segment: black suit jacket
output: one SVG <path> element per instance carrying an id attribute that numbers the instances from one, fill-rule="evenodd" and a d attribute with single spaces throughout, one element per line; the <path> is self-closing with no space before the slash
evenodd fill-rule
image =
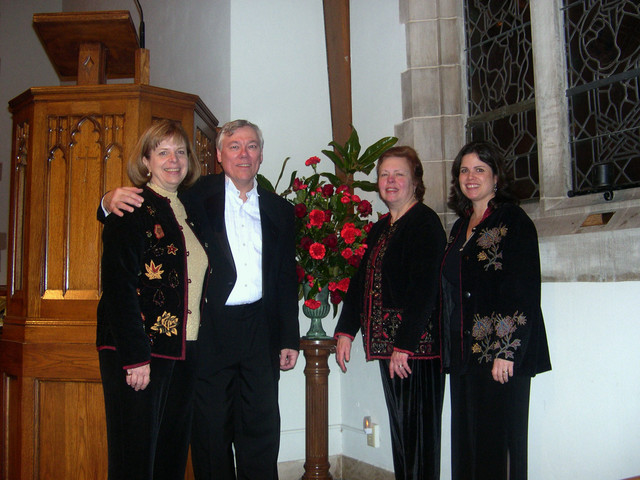
<path id="1" fill-rule="evenodd" d="M 299 349 L 299 338 L 297 279 L 295 269 L 295 239 L 293 206 L 289 202 L 277 195 L 258 187 L 263 247 L 263 295 L 262 300 L 269 329 L 270 343 L 273 361 L 277 363 L 279 353 L 283 348 Z M 223 307 L 236 282 L 237 274 L 226 232 L 224 216 L 225 198 L 225 174 L 202 176 L 195 185 L 181 193 L 180 197 L 190 215 L 195 215 L 201 228 L 198 234 L 208 252 L 211 270 L 199 339 L 199 362 L 203 368 L 209 369 L 217 353 L 230 348 L 225 339 L 216 335 L 215 322 L 223 313 Z"/>

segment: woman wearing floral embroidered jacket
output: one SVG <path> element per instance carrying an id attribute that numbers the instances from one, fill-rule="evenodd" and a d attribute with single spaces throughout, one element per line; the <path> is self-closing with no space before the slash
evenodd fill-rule
<path id="1" fill-rule="evenodd" d="M 527 478 L 527 450 L 529 393 L 531 376 L 551 369 L 545 329 L 540 304 L 541 281 L 537 234 L 534 224 L 520 207 L 512 193 L 503 158 L 497 147 L 485 142 L 472 142 L 461 149 L 452 166 L 452 185 L 448 204 L 460 217 L 452 229 L 441 270 L 441 319 L 445 369 L 450 375 L 452 422 L 452 480 L 521 480 Z"/>
<path id="2" fill-rule="evenodd" d="M 192 230 L 193 226 L 177 196 L 178 189 L 192 185 L 199 176 L 200 166 L 191 148 L 185 131 L 178 123 L 164 120 L 153 125 L 140 138 L 129 161 L 127 174 L 135 186 L 143 188 L 144 206 L 122 216 L 110 215 L 106 218 L 103 234 L 102 277 L 103 294 L 98 306 L 97 343 L 106 410 L 109 479 L 172 479 L 184 479 L 189 444 L 195 376 L 195 347 L 200 321 L 201 297 L 208 268 L 207 254 Z"/>
<path id="3" fill-rule="evenodd" d="M 398 146 L 387 150 L 379 159 L 377 165 L 379 195 L 390 211 L 371 227 L 367 240 L 367 249 L 360 266 L 350 282 L 344 305 L 335 333 L 337 340 L 336 359 L 344 373 L 350 357 L 351 344 L 358 331 L 362 329 L 366 360 L 378 359 L 384 393 L 389 415 L 395 476 L 399 480 L 436 480 L 440 478 L 440 452 L 441 418 L 445 376 L 441 373 L 439 328 L 432 313 L 436 310 L 439 267 L 446 242 L 444 230 L 436 213 L 422 203 L 425 191 L 422 164 L 412 147 Z"/>

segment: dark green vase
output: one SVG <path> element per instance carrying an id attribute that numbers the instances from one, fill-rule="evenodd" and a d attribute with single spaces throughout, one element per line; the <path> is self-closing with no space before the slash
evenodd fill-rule
<path id="1" fill-rule="evenodd" d="M 310 328 L 304 338 L 311 339 L 327 339 L 332 338 L 327 335 L 322 326 L 322 318 L 328 315 L 331 308 L 329 301 L 329 289 L 326 287 L 317 293 L 314 298 L 322 304 L 316 309 L 311 309 L 303 305 L 303 313 L 311 319 L 311 323 Z M 304 297 L 306 298 L 311 288 L 306 282 L 303 286 Z"/>

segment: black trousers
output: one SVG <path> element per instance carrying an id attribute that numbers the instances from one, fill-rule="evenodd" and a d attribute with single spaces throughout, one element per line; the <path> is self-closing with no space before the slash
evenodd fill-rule
<path id="1" fill-rule="evenodd" d="M 108 480 L 184 480 L 192 422 L 195 370 L 196 342 L 187 342 L 187 360 L 181 361 L 152 357 L 150 368 L 150 382 L 145 390 L 136 391 L 126 384 L 126 373 L 116 351 L 103 349 L 98 353 L 105 403 L 108 449 Z"/>
<path id="2" fill-rule="evenodd" d="M 445 376 L 441 373 L 440 360 L 408 360 L 412 372 L 406 380 L 399 377 L 389 378 L 389 360 L 380 360 L 379 364 L 383 388 L 389 416 L 395 477 L 398 480 L 440 480 L 441 434 L 441 418 L 444 394 Z"/>
<path id="3" fill-rule="evenodd" d="M 530 384 L 530 377 L 512 376 L 507 384 L 501 384 L 492 379 L 490 369 L 480 374 L 450 375 L 451 400 L 452 418 L 451 422 L 452 438 L 452 480 L 527 480 L 528 417 Z"/>
<path id="4" fill-rule="evenodd" d="M 209 367 L 200 369 L 197 378 L 192 441 L 192 458 L 196 480 L 269 480 L 278 478 L 277 467 L 280 433 L 280 417 L 278 405 L 278 388 L 279 370 L 270 350 L 269 333 L 261 301 L 247 306 L 225 307 L 224 317 L 215 319 L 215 332 L 206 332 L 201 342 L 211 333 L 224 340 L 224 344 L 207 353 L 212 356 L 203 363 Z"/>

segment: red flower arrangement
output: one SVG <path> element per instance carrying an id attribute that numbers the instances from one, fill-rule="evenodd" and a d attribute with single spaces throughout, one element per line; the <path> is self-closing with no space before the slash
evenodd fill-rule
<path id="1" fill-rule="evenodd" d="M 306 282 L 311 286 L 304 303 L 308 308 L 317 309 L 321 304 L 314 299 L 316 292 L 327 287 L 329 296 L 335 312 L 349 286 L 349 280 L 359 265 L 366 250 L 365 239 L 372 223 L 367 219 L 372 213 L 371 203 L 350 192 L 348 186 L 341 183 L 336 175 L 317 172 L 317 166 L 320 161 L 319 157 L 311 157 L 304 164 L 313 168 L 313 174 L 304 178 L 295 177 L 290 188 L 282 194 L 294 204 L 296 227 L 296 252 L 298 280 L 300 284 L 300 298 L 304 296 L 302 286 Z"/>
<path id="2" fill-rule="evenodd" d="M 307 177 L 297 177 L 297 170 L 292 173 L 289 187 L 280 194 L 294 205 L 296 228 L 296 267 L 299 284 L 299 298 L 304 298 L 304 305 L 313 310 L 320 308 L 320 302 L 314 298 L 321 289 L 329 289 L 334 316 L 348 289 L 350 279 L 359 265 L 366 251 L 366 237 L 373 223 L 368 219 L 372 213 L 372 204 L 352 192 L 355 187 L 367 191 L 375 191 L 377 185 L 367 180 L 354 180 L 354 173 L 370 174 L 378 157 L 397 142 L 396 137 L 384 137 L 369 147 L 360 156 L 361 148 L 357 132 L 352 128 L 351 136 L 343 146 L 333 141 L 329 143 L 333 150 L 322 150 L 336 168 L 345 174 L 346 182 L 333 173 L 317 173 L 317 166 L 322 160 L 315 155 L 305 161 L 305 166 L 313 168 L 313 174 Z M 265 188 L 275 192 L 273 185 L 262 175 L 258 174 L 258 182 Z M 276 186 L 280 182 L 289 157 L 284 161 Z M 306 294 L 303 287 L 306 283 L 311 287 Z"/>

